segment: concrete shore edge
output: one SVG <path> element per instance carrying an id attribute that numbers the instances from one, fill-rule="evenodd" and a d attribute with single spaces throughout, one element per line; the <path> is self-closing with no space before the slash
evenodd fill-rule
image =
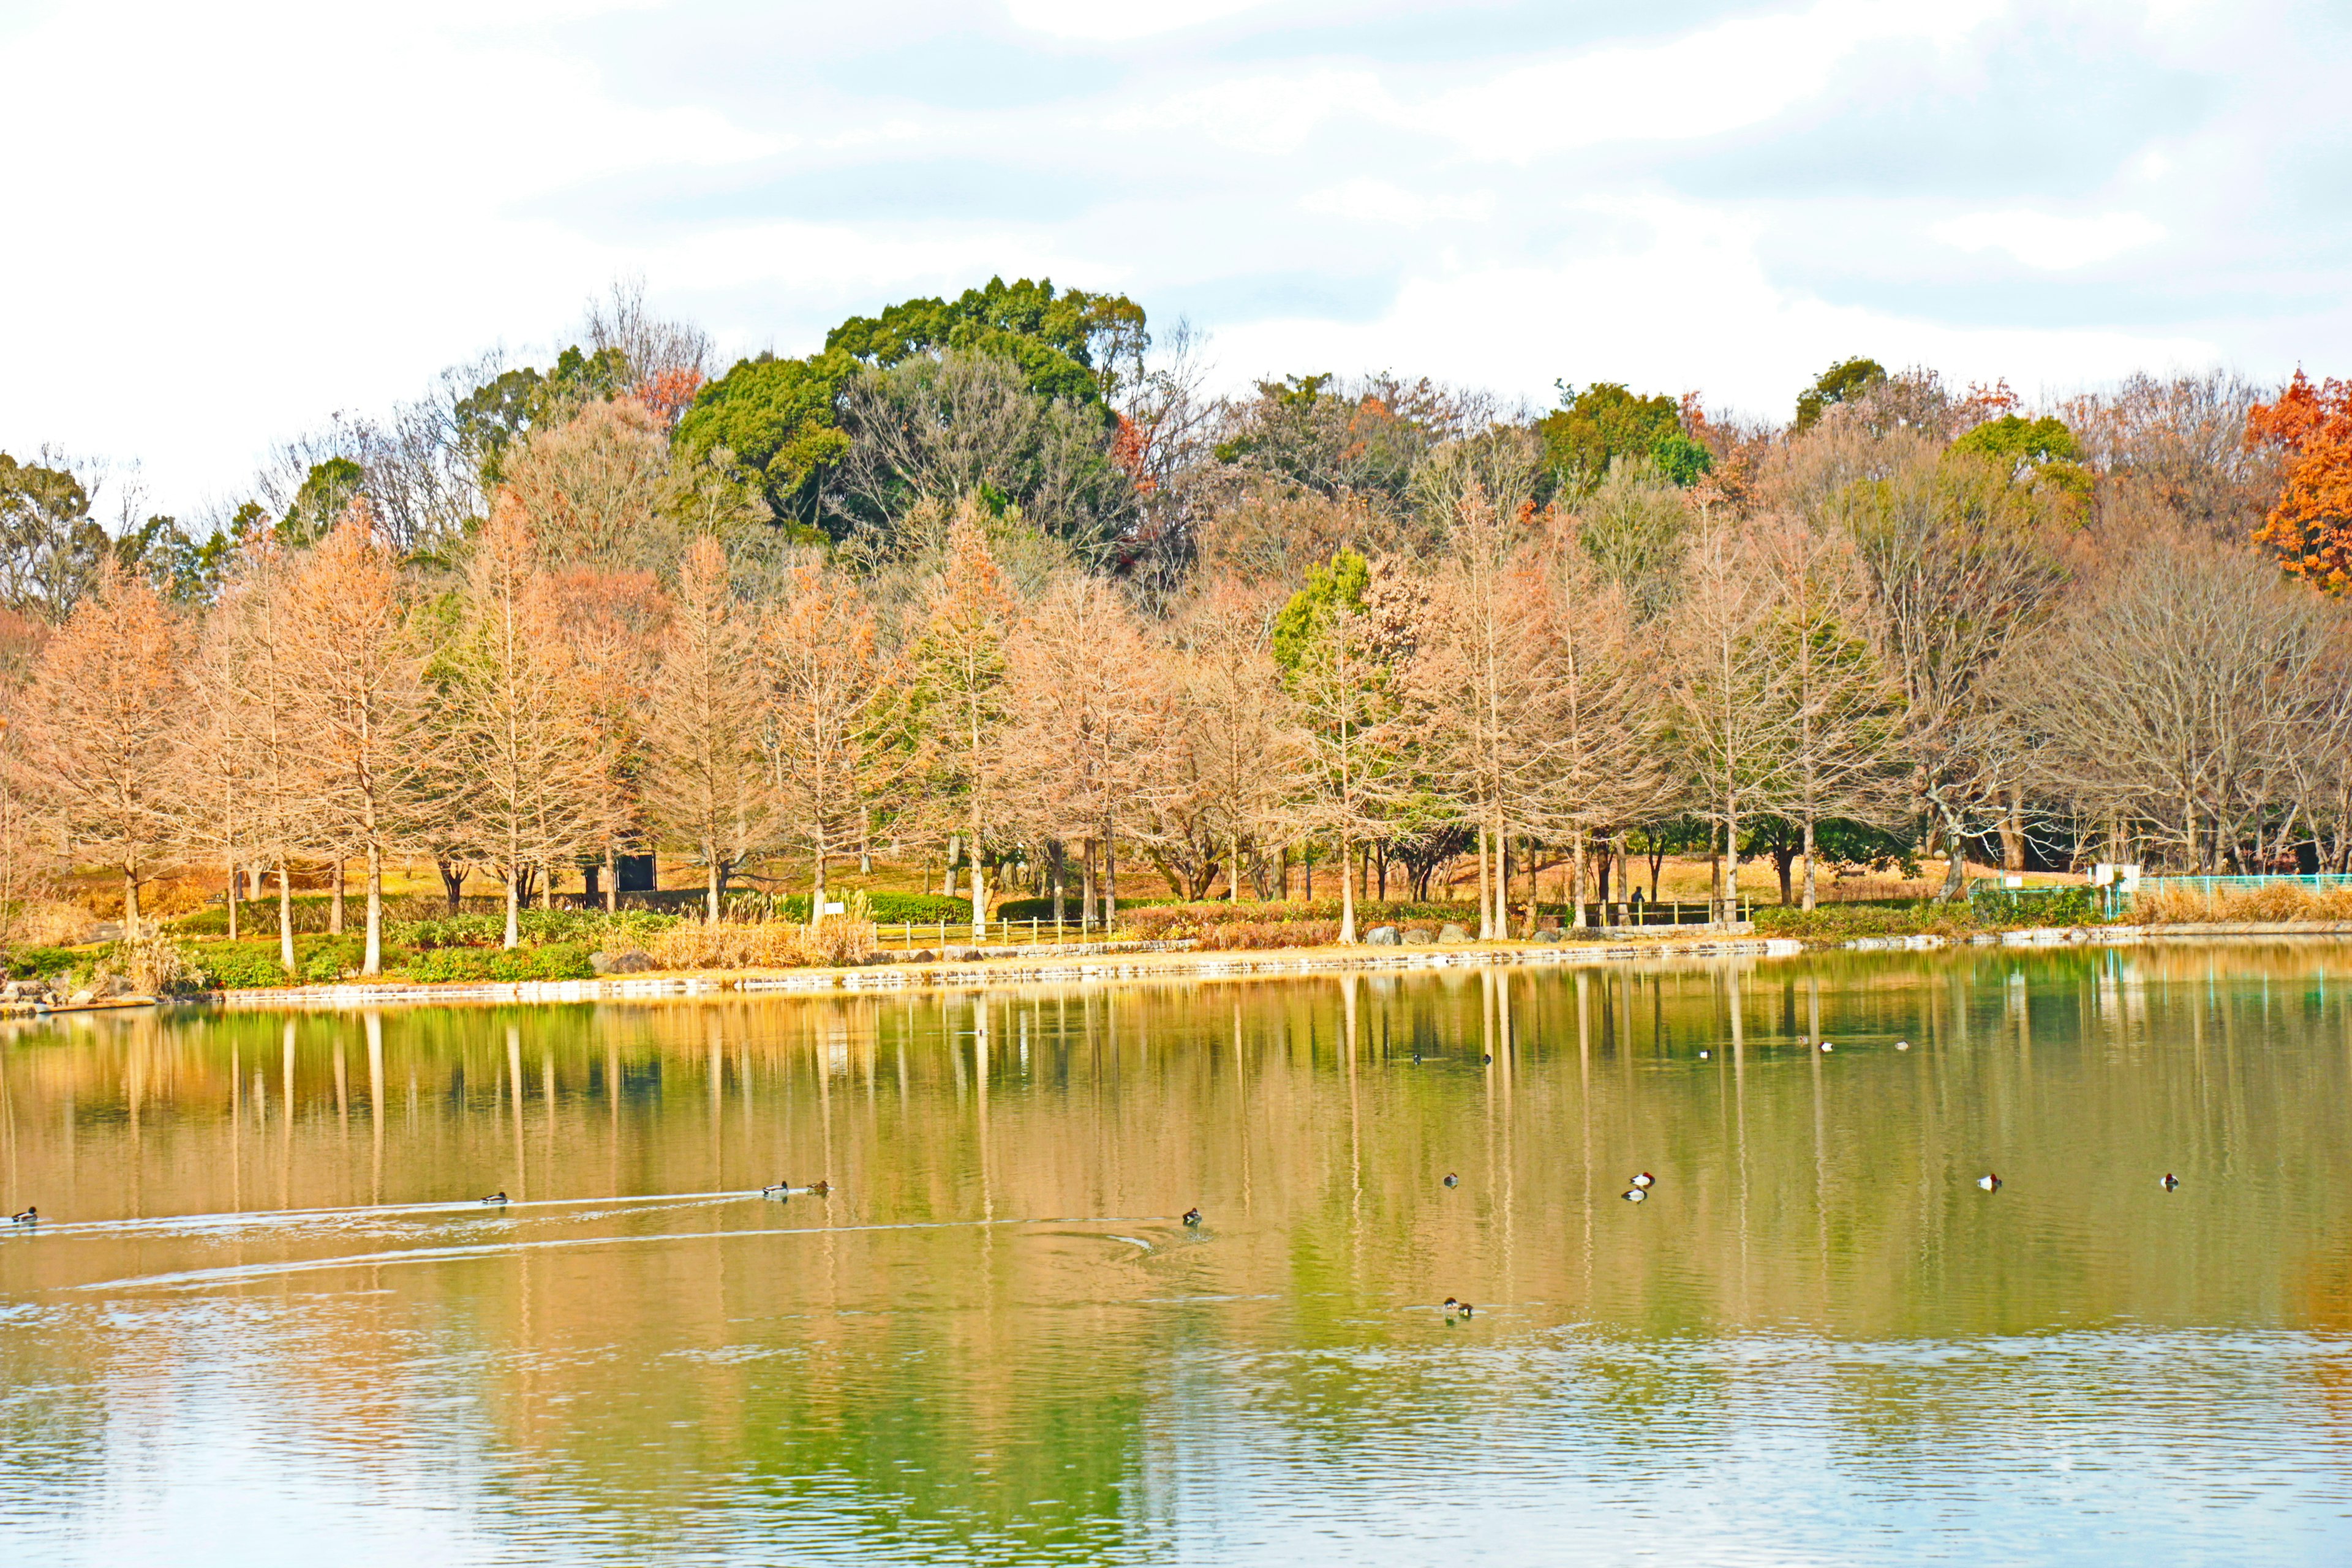
<path id="1" fill-rule="evenodd" d="M 565 981 L 441 984 L 352 983 L 214 993 L 172 1005 L 252 1010 L 346 1010 L 400 1006 L 503 1005 L 712 998 L 727 995 L 820 995 L 976 989 L 1041 984 L 1174 983 L 1353 973 L 1377 973 L 1515 965 L 1555 968 L 1657 960 L 1798 956 L 1809 951 L 1899 952 L 1960 946 L 2032 948 L 2136 945 L 2180 941 L 2352 939 L 2352 922 L 2045 928 L 1952 937 L 1931 935 L 1855 939 L 1822 948 L 1796 939 L 1727 934 L 1684 942 L 1476 944 L 1458 947 L 1202 952 L 1180 942 L 1137 944 L 1130 952 L 1058 955 L 1034 949 L 984 960 L 818 970 L 662 974 Z"/>

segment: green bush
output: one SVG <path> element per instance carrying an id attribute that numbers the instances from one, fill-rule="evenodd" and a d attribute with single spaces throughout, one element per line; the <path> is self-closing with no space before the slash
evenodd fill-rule
<path id="1" fill-rule="evenodd" d="M 1006 900 L 995 909 L 995 918 L 1020 921 L 1033 919 L 1050 921 L 1054 917 L 1053 900 L 1049 897 Z M 1064 920 L 1075 923 L 1081 916 L 1081 900 L 1076 889 L 1066 893 L 1064 903 Z M 1140 907 L 1146 900 L 1121 899 L 1118 900 L 1118 909 L 1124 910 Z M 1094 913 L 1099 919 L 1099 899 Z M 969 920 L 967 900 L 964 919 Z M 1269 906 L 1254 906 L 1261 910 Z"/>
<path id="2" fill-rule="evenodd" d="M 297 940 L 297 961 L 302 983 L 313 984 L 334 984 L 361 967 L 364 959 L 364 938 L 349 934 Z"/>
<path id="3" fill-rule="evenodd" d="M 403 972 L 410 981 L 429 984 L 486 981 L 491 978 L 492 952 L 475 948 L 449 947 L 418 952 L 405 965 Z"/>
<path id="4" fill-rule="evenodd" d="M 10 977 L 21 979 L 46 978 L 70 973 L 88 960 L 89 955 L 70 948 L 37 946 L 18 949 L 6 956 L 5 972 Z"/>
<path id="5" fill-rule="evenodd" d="M 588 978 L 594 973 L 588 947 L 576 943 L 552 943 L 542 946 L 501 950 L 457 947 L 437 949 L 417 953 L 405 964 L 404 974 L 412 981 L 425 984 L 546 981 Z"/>
<path id="6" fill-rule="evenodd" d="M 524 942 L 535 944 L 562 942 L 580 943 L 592 949 L 637 947 L 651 934 L 678 923 L 678 914 L 653 910 L 625 910 L 608 914 L 600 910 L 532 909 L 518 911 L 518 930 Z M 503 911 L 441 915 L 401 923 L 395 934 L 403 945 L 425 949 L 500 948 L 505 931 Z"/>
<path id="7" fill-rule="evenodd" d="M 918 925 L 940 921 L 971 923 L 971 907 L 969 899 L 933 894 L 883 891 L 866 892 L 869 917 L 881 926 L 912 921 Z M 777 918 L 806 923 L 812 903 L 808 894 L 797 894 L 777 900 Z M 829 890 L 830 901 L 847 902 L 848 890 Z"/>
<path id="8" fill-rule="evenodd" d="M 1935 934 L 1948 937 L 1968 935 L 1979 929 L 1969 905 L 1912 900 L 1893 902 L 1850 902 L 1823 904 L 1810 912 L 1794 906 L 1763 905 L 1752 909 L 1754 926 L 1759 934 L 1822 942 L 1839 942 L 1861 938 Z"/>
<path id="9" fill-rule="evenodd" d="M 278 946 L 274 942 L 239 941 L 194 944 L 189 951 L 190 960 L 211 989 L 239 989 L 282 986 L 288 983 L 287 972 L 280 963 Z"/>
<path id="10" fill-rule="evenodd" d="M 452 915 L 446 914 L 398 923 L 393 932 L 402 945 L 420 949 L 441 949 L 498 946 L 504 938 L 504 914 L 470 912 Z"/>
<path id="11" fill-rule="evenodd" d="M 1975 918 L 1984 925 L 2013 927 L 2071 926 L 2100 923 L 2112 918 L 2102 909 L 2099 894 L 2088 886 L 2073 885 L 2049 889 L 2016 889 L 1979 887 L 1971 891 L 1969 904 Z"/>
<path id="12" fill-rule="evenodd" d="M 558 942 L 532 948 L 520 948 L 498 953 L 490 962 L 490 977 L 500 982 L 551 981 L 590 978 L 594 973 L 588 948 L 581 944 Z"/>

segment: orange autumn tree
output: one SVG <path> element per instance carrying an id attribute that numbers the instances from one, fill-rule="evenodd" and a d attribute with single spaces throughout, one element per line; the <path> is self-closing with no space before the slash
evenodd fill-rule
<path id="1" fill-rule="evenodd" d="M 2256 405 L 2248 414 L 2246 439 L 2250 446 L 2273 445 L 2287 454 L 2282 489 L 2264 523 L 2254 533 L 2254 542 L 2278 555 L 2288 572 L 2334 594 L 2352 588 L 2352 384 L 2332 377 L 2315 386 L 2301 369 L 2274 403 Z"/>
<path id="2" fill-rule="evenodd" d="M 95 592 L 83 599 L 40 655 L 26 703 L 26 776 L 49 809 L 58 839 L 69 854 L 109 868 L 121 878 L 125 934 L 136 936 L 141 927 L 140 888 L 167 858 L 177 837 L 179 733 L 185 717 L 186 630 L 144 580 L 122 574 L 110 556 L 101 558 Z"/>

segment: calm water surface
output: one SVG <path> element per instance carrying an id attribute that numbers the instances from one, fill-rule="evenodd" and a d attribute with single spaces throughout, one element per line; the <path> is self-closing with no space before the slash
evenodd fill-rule
<path id="1" fill-rule="evenodd" d="M 1492 1563 L 2345 1562 L 2352 1548 L 2352 952 L 2251 945 L 2124 953 L 1872 955 L 1727 966 L 836 999 L 313 1016 L 99 1016 L 0 1036 L 0 1203 L 41 1207 L 38 1229 L 0 1226 L 0 1561 L 12 1564 Z M 834 1188 L 776 1204 L 751 1190 L 782 1178 Z M 1619 1196 L 1638 1169 L 1658 1176 L 1647 1203 Z"/>

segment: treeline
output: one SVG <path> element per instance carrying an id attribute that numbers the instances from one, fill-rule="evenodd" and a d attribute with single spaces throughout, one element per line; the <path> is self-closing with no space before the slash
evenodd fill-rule
<path id="1" fill-rule="evenodd" d="M 1506 930 L 1551 868 L 1574 907 L 1629 886 L 1634 856 L 1695 848 L 1716 858 L 1718 896 L 1737 899 L 1741 856 L 1769 852 L 1810 905 L 1821 861 L 1940 851 L 1957 889 L 1971 845 L 2013 867 L 2099 857 L 2209 868 L 2347 865 L 2352 817 L 2343 613 L 2352 398 L 2339 384 L 2261 388 L 2227 375 L 2145 378 L 2031 411 L 2013 394 L 1850 359 L 1823 373 L 1784 426 L 1711 416 L 1699 400 L 1593 384 L 1539 415 L 1426 381 L 1295 375 L 1235 399 L 1205 396 L 1181 331 L 1156 346 L 1133 300 L 1003 282 L 845 321 L 805 359 L 752 358 L 711 379 L 708 340 L 618 292 L 552 365 L 454 371 L 421 402 L 295 446 L 200 542 L 168 518 L 108 534 L 70 472 L 1 459 L 9 762 L 0 811 L 0 901 L 62 863 L 111 867 L 136 922 L 141 886 L 181 861 L 280 871 L 297 858 L 364 865 L 373 973 L 386 862 L 430 857 L 452 890 L 485 872 L 516 910 L 564 878 L 660 847 L 701 867 L 713 920 L 729 882 L 788 859 L 823 903 L 829 868 L 883 845 L 932 845 L 983 913 L 1008 885 L 1109 910 L 1123 866 L 1146 858 L 1183 895 L 1279 896 L 1300 859 L 1337 879 L 1347 941 L 1362 892 L 1425 894 L 1440 868 L 1475 857 L 1482 931 Z"/>

